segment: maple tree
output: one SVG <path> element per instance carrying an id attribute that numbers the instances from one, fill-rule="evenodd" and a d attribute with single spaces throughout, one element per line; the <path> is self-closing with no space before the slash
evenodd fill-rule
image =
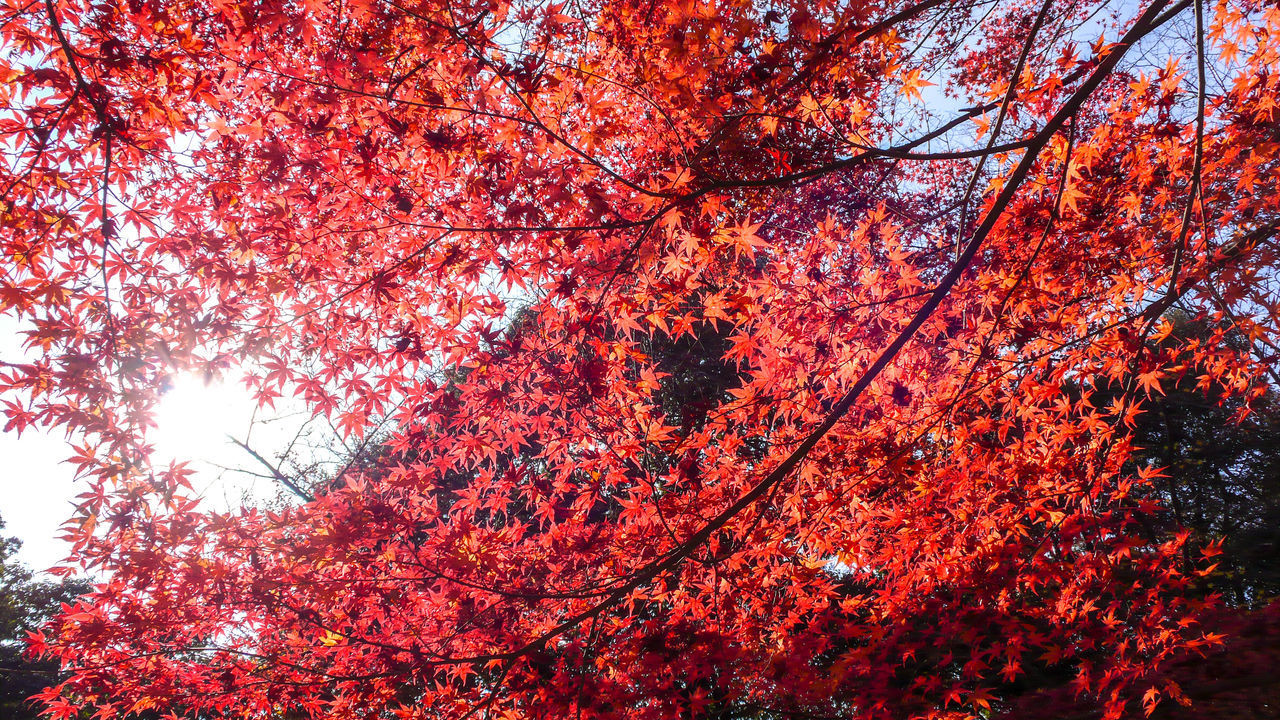
<path id="1" fill-rule="evenodd" d="M 1242 419 L 1265 393 L 1277 337 L 1277 104 L 1280 10 L 1253 0 L 1162 0 L 1119 6 L 1096 2 L 669 2 L 4 0 L 2 311 L 22 320 L 38 361 L 4 364 L 0 377 L 9 429 L 66 428 L 86 487 L 73 529 L 75 561 L 103 581 L 31 646 L 64 662 L 70 676 L 42 694 L 52 715 L 154 713 L 182 717 L 954 717 L 1062 709 L 1084 697 L 1106 718 L 1182 695 L 1164 668 L 1223 642 L 1196 622 L 1213 600 L 1191 590 L 1213 561 L 1188 552 L 1187 533 L 1143 534 L 1161 467 L 1134 463 L 1134 431 L 1150 399 L 1187 385 Z M 219 374 L 243 368 L 261 404 L 295 396 L 352 438 L 390 427 L 374 451 L 283 508 L 215 512 L 200 504 L 187 467 L 152 463 L 147 426 L 158 393 L 177 372 Z M 1178 304 L 1215 331 L 1178 339 L 1166 314 Z"/>

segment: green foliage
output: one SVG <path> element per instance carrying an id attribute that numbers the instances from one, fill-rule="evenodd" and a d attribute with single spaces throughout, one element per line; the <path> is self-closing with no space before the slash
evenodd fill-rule
<path id="1" fill-rule="evenodd" d="M 1179 527 L 1192 532 L 1187 559 L 1194 560 L 1207 545 L 1221 540 L 1222 555 L 1215 558 L 1218 568 L 1206 577 L 1202 590 L 1221 594 L 1223 601 L 1234 607 L 1257 607 L 1280 595 L 1280 398 L 1273 388 L 1248 403 L 1215 383 L 1205 383 L 1190 371 L 1174 382 L 1164 383 L 1164 395 L 1154 395 L 1136 422 L 1134 444 L 1140 449 L 1134 462 L 1164 468 L 1153 489 L 1163 509 L 1157 518 L 1165 534 Z M 1216 330 L 1204 323 L 1183 317 L 1174 317 L 1174 332 L 1152 350 L 1169 351 L 1207 340 Z M 1251 352 L 1246 339 L 1228 336 L 1228 343 L 1243 355 Z"/>
<path id="2" fill-rule="evenodd" d="M 89 589 L 86 581 L 64 579 L 58 582 L 38 579 L 14 557 L 22 543 L 16 538 L 0 536 L 0 718 L 7 720 L 34 720 L 39 716 L 37 707 L 27 700 L 35 693 L 59 680 L 58 665 L 54 662 L 30 658 L 25 655 L 25 637 L 28 632 L 37 630 L 57 613 L 63 603 L 70 603 Z M 0 518 L 0 531 L 5 526 Z"/>

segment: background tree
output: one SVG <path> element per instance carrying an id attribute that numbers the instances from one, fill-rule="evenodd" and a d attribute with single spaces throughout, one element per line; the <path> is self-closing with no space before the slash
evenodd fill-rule
<path id="1" fill-rule="evenodd" d="M 1275 545 L 1280 527 L 1275 521 L 1280 492 L 1278 427 L 1280 412 L 1274 387 L 1247 405 L 1211 379 L 1186 373 L 1146 399 L 1133 424 L 1131 472 L 1157 468 L 1160 476 L 1134 499 L 1142 509 L 1134 529 L 1135 540 L 1155 546 L 1185 532 L 1183 571 L 1194 579 L 1186 592 L 1199 598 L 1214 598 L 1221 604 L 1199 619 L 1206 631 L 1224 640 L 1219 647 L 1186 652 L 1161 670 L 1176 701 L 1159 706 L 1153 716 L 1164 718 L 1202 717 L 1273 718 L 1280 712 L 1274 700 L 1280 688 L 1271 669 L 1280 659 L 1280 604 L 1277 598 Z M 1170 313 L 1171 332 L 1162 339 L 1149 341 L 1147 352 L 1180 358 L 1204 343 L 1223 342 L 1237 352 L 1251 354 L 1270 368 L 1275 359 L 1230 329 L 1179 309 Z M 1064 691 L 1046 678 L 1019 681 L 1012 689 L 1033 691 L 1012 705 L 1009 716 L 1029 714 L 1044 694 Z M 1112 403 L 1122 388 L 1102 389 L 1092 402 Z M 1087 702 L 1074 709 L 1077 714 L 1094 717 L 1099 712 Z M 1213 564 L 1210 572 L 1196 573 L 1206 556 Z"/>
<path id="2" fill-rule="evenodd" d="M 1280 659 L 1280 604 L 1274 601 L 1280 594 L 1276 547 L 1280 541 L 1280 402 L 1274 384 L 1264 396 L 1246 406 L 1214 382 L 1186 376 L 1151 401 L 1136 423 L 1135 444 L 1141 448 L 1134 461 L 1162 467 L 1162 477 L 1151 490 L 1158 505 L 1151 520 L 1159 532 L 1191 531 L 1191 541 L 1183 548 L 1189 561 L 1201 553 L 1211 557 L 1216 567 L 1197 584 L 1196 592 L 1219 596 L 1224 606 L 1202 619 L 1208 629 L 1226 639 L 1208 658 L 1192 653 L 1166 669 L 1190 707 L 1170 702 L 1157 713 L 1160 717 L 1196 717 L 1206 713 L 1225 718 L 1268 718 L 1280 715 L 1276 699 L 1280 686 L 1271 670 Z M 1238 351 L 1264 355 L 1262 361 L 1274 368 L 1270 353 L 1258 353 L 1254 343 L 1224 326 L 1215 327 L 1198 318 L 1174 315 L 1174 331 L 1152 351 L 1175 349 L 1179 352 L 1222 336 Z"/>
<path id="3" fill-rule="evenodd" d="M 58 613 L 63 604 L 74 604 L 77 598 L 90 590 L 86 581 L 64 579 L 60 581 L 38 580 L 14 558 L 21 542 L 13 538 L 0 537 L 0 713 L 14 720 L 35 720 L 41 713 L 42 707 L 31 701 L 31 697 L 61 678 L 60 668 L 55 661 L 32 659 L 24 654 L 27 633 L 37 631 Z M 5 526 L 0 519 L 0 531 Z"/>
<path id="4" fill-rule="evenodd" d="M 1209 548 L 1215 555 L 1216 570 L 1207 577 L 1200 591 L 1220 594 L 1227 605 L 1237 608 L 1262 607 L 1280 594 L 1280 471 L 1280 401 L 1274 388 L 1247 405 L 1212 380 L 1185 375 L 1164 389 L 1164 394 L 1152 398 L 1135 423 L 1134 443 L 1139 449 L 1133 462 L 1162 468 L 1162 476 L 1152 489 L 1152 498 L 1160 503 L 1154 520 L 1166 534 L 1184 529 L 1194 533 L 1185 550 L 1189 558 Z M 1214 342 L 1216 333 L 1226 334 L 1226 343 L 1245 353 L 1253 350 L 1246 337 L 1230 336 L 1230 328 L 1208 326 L 1201 320 L 1175 315 L 1173 333 L 1152 348 L 1152 352 L 1171 351 L 1183 353 L 1201 343 Z"/>

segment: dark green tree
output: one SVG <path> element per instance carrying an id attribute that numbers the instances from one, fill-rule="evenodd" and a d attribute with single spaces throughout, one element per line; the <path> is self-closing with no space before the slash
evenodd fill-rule
<path id="1" fill-rule="evenodd" d="M 1269 720 L 1280 717 L 1280 675 L 1275 672 L 1280 657 L 1280 389 L 1270 384 L 1249 401 L 1215 383 L 1203 381 L 1201 372 L 1189 365 L 1181 376 L 1161 378 L 1161 392 L 1151 392 L 1132 428 L 1135 451 L 1129 470 L 1160 468 L 1153 484 L 1137 497 L 1142 534 L 1152 546 L 1187 531 L 1185 572 L 1192 580 L 1188 592 L 1201 598 L 1216 597 L 1216 604 L 1200 617 L 1201 627 L 1219 639 L 1219 645 L 1192 649 L 1164 664 L 1148 681 L 1163 700 L 1150 717 L 1168 720 Z M 1274 358 L 1263 355 L 1244 337 L 1189 313 L 1175 312 L 1167 316 L 1174 326 L 1167 337 L 1147 340 L 1147 355 L 1175 361 L 1200 344 L 1220 341 L 1227 351 L 1250 357 L 1262 367 L 1272 366 Z M 1011 719 L 1030 716 L 1051 695 L 1064 697 L 1072 692 L 1067 684 L 1054 685 L 1052 667 L 1045 676 L 1024 676 L 1008 690 L 1028 693 L 1003 716 Z M 1090 402 L 1101 408 L 1132 388 L 1099 382 Z M 1101 718 L 1100 708 L 1083 703 L 1076 718 Z M 1136 701 L 1129 707 L 1126 718 L 1147 718 Z"/>
<path id="2" fill-rule="evenodd" d="M 1192 532 L 1188 560 L 1212 543 L 1221 542 L 1222 554 L 1214 558 L 1218 568 L 1206 577 L 1200 590 L 1219 594 L 1226 605 L 1242 608 L 1259 607 L 1280 595 L 1280 395 L 1273 386 L 1249 402 L 1214 383 L 1203 383 L 1197 372 L 1190 371 L 1162 386 L 1164 393 L 1153 395 L 1136 421 L 1134 444 L 1139 448 L 1134 463 L 1164 468 L 1152 491 L 1162 508 L 1156 519 L 1160 531 L 1167 533 L 1180 528 Z M 1206 322 L 1176 314 L 1173 333 L 1158 343 L 1153 343 L 1152 352 L 1178 353 L 1185 346 L 1208 340 L 1217 330 Z M 1247 339 L 1238 335 L 1226 335 L 1227 345 L 1240 354 L 1254 352 Z"/>
<path id="3" fill-rule="evenodd" d="M 22 542 L 15 538 L 0 535 L 0 718 L 7 720 L 34 720 L 39 717 L 37 705 L 27 701 L 33 694 L 58 681 L 59 669 L 57 663 L 28 657 L 25 653 L 25 640 L 27 632 L 36 630 L 58 613 L 62 604 L 72 602 L 89 588 L 85 580 L 64 579 L 60 581 L 39 579 L 15 557 Z M 5 527 L 0 518 L 0 532 Z"/>

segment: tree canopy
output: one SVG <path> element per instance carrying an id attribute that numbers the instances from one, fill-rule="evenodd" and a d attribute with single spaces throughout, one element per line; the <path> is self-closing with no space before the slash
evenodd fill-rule
<path id="1" fill-rule="evenodd" d="M 101 582 L 32 643 L 69 673 L 41 695 L 54 717 L 148 713 L 186 718 L 952 718 L 1022 714 L 1115 717 L 1184 696 L 1169 668 L 1225 642 L 1201 621 L 1219 600 L 1261 602 L 1275 576 L 1212 592 L 1215 538 L 1196 535 L 1175 476 L 1191 410 L 1170 419 L 1165 461 L 1148 457 L 1152 405 L 1171 391 L 1237 423 L 1267 403 L 1277 347 L 1280 10 L 1256 0 L 1005 0 L 573 0 L 2 0 L 0 310 L 22 321 L 36 360 L 0 364 L 6 427 L 66 430 L 85 489 L 72 529 L 75 563 Z M 369 448 L 321 484 L 289 481 L 293 502 L 219 512 L 201 503 L 188 466 L 152 462 L 149 411 L 173 376 L 243 371 L 263 407 L 293 397 Z M 1203 330 L 1175 333 L 1175 309 Z"/>

